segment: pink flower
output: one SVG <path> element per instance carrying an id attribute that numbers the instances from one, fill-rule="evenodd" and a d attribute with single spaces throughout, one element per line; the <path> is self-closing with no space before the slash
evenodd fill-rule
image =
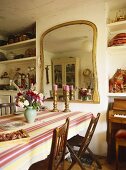
<path id="1" fill-rule="evenodd" d="M 83 97 L 87 96 L 87 94 L 88 90 L 85 88 L 81 88 L 80 90 L 79 88 L 79 93 L 81 97 Z"/>

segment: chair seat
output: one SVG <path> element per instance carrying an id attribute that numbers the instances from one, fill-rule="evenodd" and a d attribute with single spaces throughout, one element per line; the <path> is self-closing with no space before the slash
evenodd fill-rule
<path id="1" fill-rule="evenodd" d="M 78 163 L 81 169 L 84 170 L 85 170 L 85 168 L 83 164 L 82 160 L 84 156 L 85 154 L 86 156 L 86 151 L 88 152 L 91 157 L 93 161 L 95 161 L 99 169 L 102 169 L 100 162 L 98 161 L 96 157 L 90 149 L 89 147 L 88 147 L 92 138 L 97 124 L 100 116 L 100 114 L 99 112 L 95 118 L 93 115 L 90 121 L 89 125 L 86 132 L 84 136 L 81 136 L 78 134 L 75 136 L 71 138 L 67 141 L 67 146 L 71 156 L 72 161 L 70 166 L 69 166 L 68 170 L 71 170 L 72 168 L 75 164 L 76 163 Z M 77 150 L 73 147 L 78 147 L 78 151 L 75 151 Z"/>
<path id="2" fill-rule="evenodd" d="M 16 111 L 16 107 L 15 103 L 0 103 L 0 112 L 1 116 L 12 114 L 14 114 Z"/>
<path id="3" fill-rule="evenodd" d="M 48 170 L 48 168 L 49 158 L 45 158 L 47 159 L 40 161 L 33 164 L 32 165 L 29 169 L 30 170 Z"/>
<path id="4" fill-rule="evenodd" d="M 82 143 L 82 141 L 84 137 L 79 135 L 78 133 L 76 136 L 74 136 L 68 140 L 68 143 L 72 146 L 76 146 L 80 147 Z"/>
<path id="5" fill-rule="evenodd" d="M 126 130 L 125 129 L 121 129 L 119 130 L 118 130 L 115 136 L 116 142 L 116 170 L 120 169 L 119 168 L 118 165 L 119 167 L 118 153 L 119 155 L 119 146 L 126 146 Z"/>
<path id="6" fill-rule="evenodd" d="M 121 138 L 126 139 L 126 130 L 125 129 L 122 129 L 118 130 L 115 136 L 117 138 Z"/>

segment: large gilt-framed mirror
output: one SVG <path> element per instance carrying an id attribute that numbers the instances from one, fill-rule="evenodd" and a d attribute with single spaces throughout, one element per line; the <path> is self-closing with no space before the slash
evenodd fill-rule
<path id="1" fill-rule="evenodd" d="M 40 59 L 42 68 L 41 70 L 42 78 L 40 82 L 41 84 L 41 89 L 44 94 L 46 99 L 52 99 L 53 85 L 56 84 L 58 85 L 58 100 L 63 100 L 63 85 L 69 85 L 69 87 L 73 89 L 73 96 L 72 101 L 77 102 L 90 102 L 95 103 L 99 102 L 98 81 L 97 75 L 96 58 L 96 51 L 97 33 L 97 29 L 94 23 L 84 20 L 78 20 L 76 21 L 72 21 L 60 24 L 53 27 L 44 32 L 41 37 L 41 54 Z"/>

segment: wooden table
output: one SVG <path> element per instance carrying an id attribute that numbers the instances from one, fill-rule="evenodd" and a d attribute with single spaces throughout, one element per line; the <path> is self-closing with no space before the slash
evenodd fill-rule
<path id="1" fill-rule="evenodd" d="M 14 143 L 10 145 L 0 146 L 0 170 L 28 170 L 31 164 L 40 160 L 45 159 L 50 152 L 52 135 L 53 129 L 57 127 L 62 125 L 65 121 L 65 120 L 68 116 L 70 119 L 70 125 L 69 129 L 68 138 L 69 138 L 75 135 L 81 130 L 85 128 L 86 129 L 92 116 L 92 113 L 76 112 L 67 112 L 69 113 L 60 112 L 40 111 L 42 112 L 38 112 L 35 123 L 27 123 L 26 124 L 25 119 L 23 114 L 18 115 L 4 116 L 0 118 L 0 132 L 5 132 L 6 127 L 3 125 L 5 125 L 9 123 L 12 130 L 12 126 L 14 131 L 19 129 L 23 129 L 27 131 L 30 137 L 30 141 L 22 144 Z M 18 127 L 14 125 L 19 125 L 19 123 L 23 124 L 19 126 Z"/>

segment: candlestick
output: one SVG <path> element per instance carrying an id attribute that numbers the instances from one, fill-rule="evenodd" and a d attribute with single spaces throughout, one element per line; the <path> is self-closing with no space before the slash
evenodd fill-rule
<path id="1" fill-rule="evenodd" d="M 71 85 L 70 88 L 71 92 L 73 89 L 73 85 Z"/>
<path id="2" fill-rule="evenodd" d="M 65 92 L 66 85 L 63 85 L 63 89 Z"/>
<path id="3" fill-rule="evenodd" d="M 74 94 L 73 85 L 71 85 L 70 88 L 70 100 L 74 100 Z"/>
<path id="4" fill-rule="evenodd" d="M 53 91 L 53 109 L 52 112 L 58 112 L 58 109 L 57 109 L 57 89 L 55 88 L 55 90 Z M 56 87 L 56 86 L 55 86 Z"/>
<path id="5" fill-rule="evenodd" d="M 65 108 L 63 112 L 70 112 L 69 105 L 69 91 L 67 90 L 66 89 L 64 98 L 65 100 Z"/>
<path id="6" fill-rule="evenodd" d="M 66 90 L 66 85 L 63 85 L 63 100 L 65 100 L 65 90 L 66 92 L 65 88 Z"/>

